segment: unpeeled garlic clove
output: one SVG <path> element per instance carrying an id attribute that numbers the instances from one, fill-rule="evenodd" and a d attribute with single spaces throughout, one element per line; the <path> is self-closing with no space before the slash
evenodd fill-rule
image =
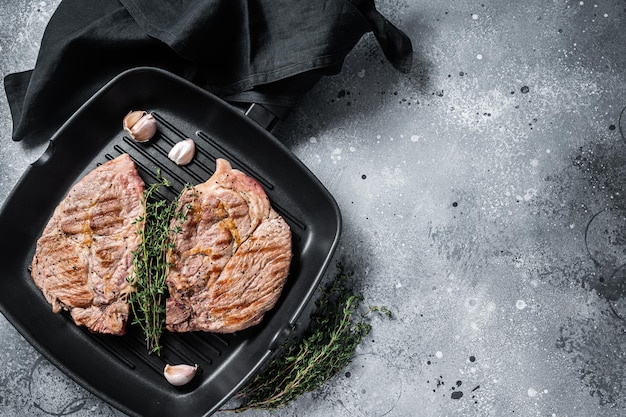
<path id="1" fill-rule="evenodd" d="M 175 386 L 181 386 L 186 384 L 192 380 L 196 373 L 198 368 L 197 364 L 193 366 L 184 364 L 176 365 L 172 365 L 166 364 L 163 374 L 169 383 Z"/>
<path id="2" fill-rule="evenodd" d="M 156 132 L 157 125 L 154 117 L 150 114 L 144 111 L 132 111 L 126 115 L 123 121 L 123 129 L 134 139 L 139 142 L 145 142 L 152 138 Z"/>
<path id="3" fill-rule="evenodd" d="M 168 154 L 168 158 L 173 161 L 178 165 L 185 165 L 191 162 L 194 156 L 195 152 L 195 142 L 191 139 L 186 139 L 175 144 L 172 148 Z"/>

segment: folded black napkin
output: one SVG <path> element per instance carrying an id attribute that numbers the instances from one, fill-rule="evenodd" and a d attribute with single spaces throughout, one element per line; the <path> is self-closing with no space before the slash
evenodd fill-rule
<path id="1" fill-rule="evenodd" d="M 412 58 L 411 40 L 377 11 L 373 0 L 103 0 L 92 2 L 80 0 L 62 0 L 45 30 L 34 70 L 9 74 L 3 80 L 13 119 L 13 140 L 46 141 L 90 96 L 122 71 L 139 66 L 152 66 L 168 70 L 233 103 L 260 103 L 275 109 L 288 109 L 323 76 L 339 73 L 345 57 L 366 32 L 373 32 L 386 56 L 393 66 L 404 73 L 409 71 Z"/>

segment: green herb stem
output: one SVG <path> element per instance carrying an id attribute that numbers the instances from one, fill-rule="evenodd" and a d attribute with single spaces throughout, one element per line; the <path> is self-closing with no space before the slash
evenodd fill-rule
<path id="1" fill-rule="evenodd" d="M 147 349 L 149 353 L 160 354 L 161 348 L 160 340 L 165 323 L 165 301 L 167 294 L 167 288 L 165 280 L 168 266 L 166 259 L 170 236 L 170 224 L 176 210 L 178 198 L 169 203 L 165 200 L 155 198 L 155 193 L 162 187 L 168 187 L 172 184 L 162 177 L 159 169 L 157 173 L 158 182 L 147 187 L 143 194 L 144 216 L 136 220 L 136 224 L 142 225 L 138 231 L 142 238 L 141 246 L 133 254 L 133 276 L 128 279 L 134 287 L 129 300 L 134 318 L 133 323 L 141 328 L 144 335 Z"/>

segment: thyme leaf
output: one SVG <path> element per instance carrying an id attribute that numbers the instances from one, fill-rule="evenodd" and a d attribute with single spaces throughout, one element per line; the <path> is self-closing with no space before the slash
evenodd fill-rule
<path id="1" fill-rule="evenodd" d="M 311 322 L 305 334 L 298 340 L 287 346 L 237 394 L 242 403 L 232 411 L 240 412 L 251 409 L 267 409 L 271 410 L 283 407 L 300 395 L 317 389 L 351 362 L 356 348 L 372 329 L 367 317 L 375 311 L 390 318 L 392 312 L 385 307 L 371 307 L 363 311 L 361 307 L 363 295 L 353 291 L 352 273 L 346 273 L 341 264 L 337 264 L 337 273 L 331 281 L 325 285 L 316 303 L 316 307 L 311 316 Z"/>
<path id="2" fill-rule="evenodd" d="M 133 253 L 133 275 L 128 280 L 134 287 L 134 291 L 130 293 L 129 302 L 134 317 L 132 324 L 140 326 L 144 336 L 148 353 L 155 353 L 159 356 L 161 349 L 160 339 L 165 323 L 165 302 L 167 295 L 167 289 L 165 278 L 168 266 L 166 255 L 170 245 L 170 223 L 176 212 L 178 199 L 169 202 L 163 199 L 157 199 L 155 195 L 161 187 L 171 187 L 170 181 L 162 177 L 161 171 L 157 169 L 157 178 L 158 182 L 150 185 L 145 189 L 142 199 L 145 215 L 137 219 L 135 223 L 142 226 L 137 230 L 142 239 L 140 246 Z"/>

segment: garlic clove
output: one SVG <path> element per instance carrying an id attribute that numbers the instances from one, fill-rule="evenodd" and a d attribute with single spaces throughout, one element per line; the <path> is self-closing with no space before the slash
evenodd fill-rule
<path id="1" fill-rule="evenodd" d="M 123 120 L 123 128 L 128 131 L 130 131 L 130 127 L 131 127 L 137 123 L 145 113 L 144 111 L 131 111 L 131 112 L 127 114 Z"/>
<path id="2" fill-rule="evenodd" d="M 152 138 L 156 132 L 157 125 L 154 117 L 150 114 L 144 111 L 132 111 L 126 115 L 123 121 L 123 129 L 134 139 L 139 142 L 145 142 Z"/>
<path id="3" fill-rule="evenodd" d="M 186 139 L 175 144 L 172 148 L 168 154 L 168 158 L 173 161 L 178 165 L 185 165 L 191 162 L 195 154 L 195 142 L 191 139 Z"/>
<path id="4" fill-rule="evenodd" d="M 166 364 L 163 374 L 169 383 L 175 386 L 181 386 L 186 384 L 192 380 L 196 373 L 198 368 L 197 364 L 193 366 L 184 364 L 176 365 L 172 365 Z"/>

